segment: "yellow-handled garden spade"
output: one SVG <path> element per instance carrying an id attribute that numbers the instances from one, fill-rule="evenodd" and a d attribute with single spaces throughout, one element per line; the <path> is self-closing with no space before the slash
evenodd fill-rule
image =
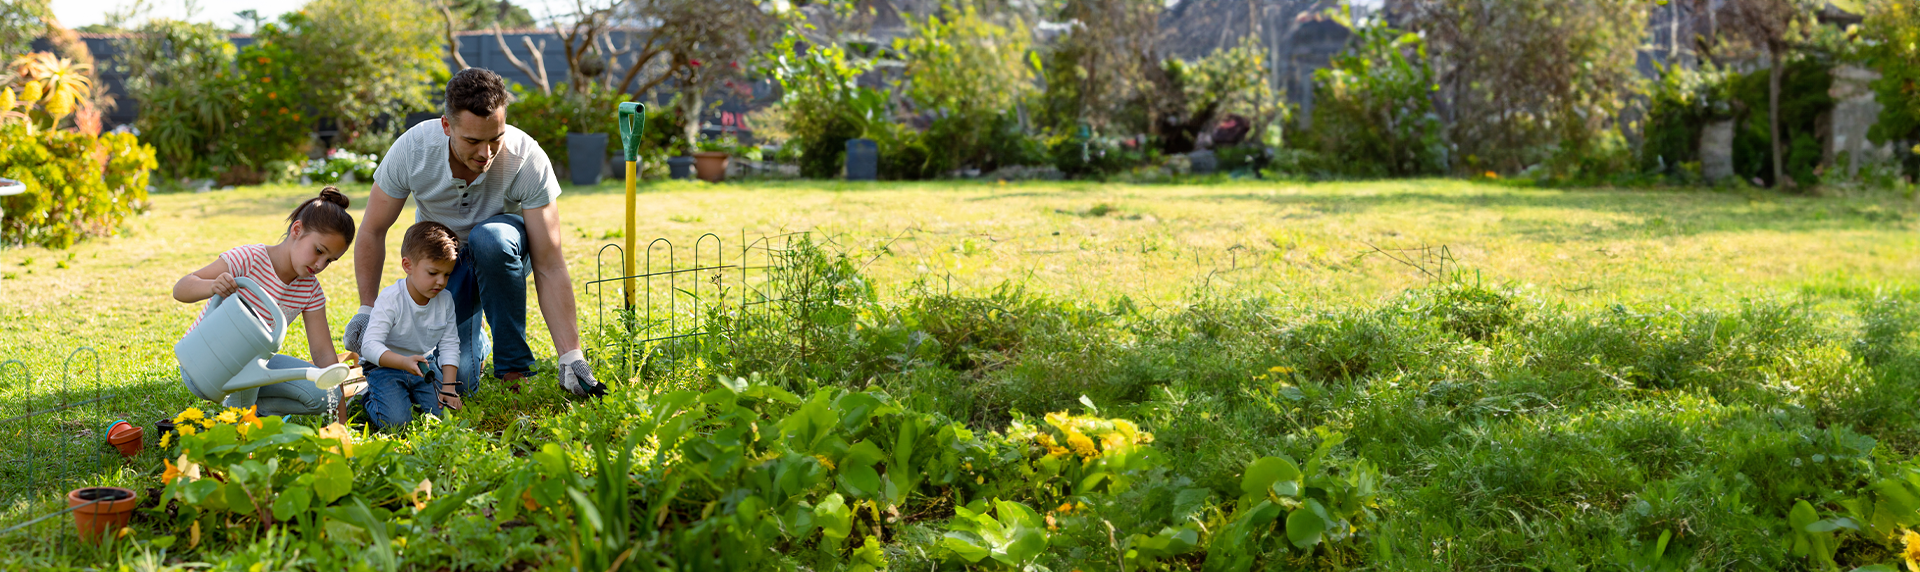
<path id="1" fill-rule="evenodd" d="M 623 150 L 626 162 L 625 176 L 626 196 L 626 216 L 624 256 L 624 275 L 623 290 L 626 307 L 630 310 L 635 306 L 636 244 L 636 192 L 638 155 L 645 127 L 647 106 L 639 102 L 623 102 L 618 105 L 618 119 Z"/>

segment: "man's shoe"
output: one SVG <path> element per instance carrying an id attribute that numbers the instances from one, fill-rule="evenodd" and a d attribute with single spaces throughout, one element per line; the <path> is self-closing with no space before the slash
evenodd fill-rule
<path id="1" fill-rule="evenodd" d="M 531 376 L 528 372 L 508 372 L 500 375 L 500 380 L 507 383 L 507 389 L 518 394 L 521 390 L 519 381 Z"/>

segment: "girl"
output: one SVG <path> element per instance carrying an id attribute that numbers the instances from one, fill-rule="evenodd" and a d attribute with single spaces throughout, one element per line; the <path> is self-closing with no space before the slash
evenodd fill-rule
<path id="1" fill-rule="evenodd" d="M 267 362 L 270 368 L 328 367 L 338 362 L 327 321 L 325 296 L 315 276 L 346 253 L 355 233 L 354 220 L 346 211 L 351 201 L 330 185 L 297 207 L 288 218 L 289 225 L 279 244 L 239 246 L 225 252 L 207 266 L 181 278 L 174 286 L 173 297 L 182 303 L 196 303 L 215 295 L 230 296 L 237 292 L 257 311 L 277 306 L 283 314 L 282 319 L 291 321 L 295 314 L 303 317 L 313 364 L 285 355 L 276 355 Z M 297 415 L 326 413 L 329 390 L 319 390 L 312 381 L 302 379 L 232 393 L 223 404 L 228 407 L 258 406 L 258 415 Z M 257 283 L 273 298 L 271 305 L 236 286 L 235 277 L 247 277 Z M 336 418 L 344 422 L 345 396 L 337 394 Z"/>

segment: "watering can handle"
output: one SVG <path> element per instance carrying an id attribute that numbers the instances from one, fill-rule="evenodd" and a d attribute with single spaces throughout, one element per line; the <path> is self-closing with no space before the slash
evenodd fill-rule
<path id="1" fill-rule="evenodd" d="M 278 312 L 277 303 L 272 310 L 266 312 L 272 325 L 272 338 L 277 344 L 283 339 L 287 325 L 287 320 Z M 257 299 L 270 302 L 274 299 L 264 289 L 253 280 L 246 277 L 234 277 L 235 284 L 241 288 L 252 292 Z M 203 315 L 211 313 L 226 298 L 217 294 L 210 298 Z M 245 299 L 240 299 L 240 303 L 246 305 Z"/>
<path id="2" fill-rule="evenodd" d="M 618 105 L 618 119 L 625 160 L 629 162 L 636 162 L 643 137 L 646 120 L 647 105 L 640 102 L 623 102 Z"/>

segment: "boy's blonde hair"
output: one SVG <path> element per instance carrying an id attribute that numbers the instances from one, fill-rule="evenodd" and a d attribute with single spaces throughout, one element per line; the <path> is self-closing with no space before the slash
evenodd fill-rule
<path id="1" fill-rule="evenodd" d="M 457 261 L 459 240 L 450 228 L 438 222 L 424 221 L 412 225 L 404 235 L 401 251 L 402 256 L 416 262 L 435 261 Z"/>

